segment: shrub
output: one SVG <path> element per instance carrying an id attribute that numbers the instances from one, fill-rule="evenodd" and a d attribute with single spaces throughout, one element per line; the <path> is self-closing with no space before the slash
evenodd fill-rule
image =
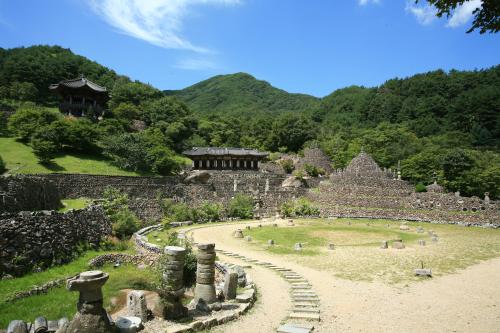
<path id="1" fill-rule="evenodd" d="M 320 212 L 318 208 L 314 206 L 310 201 L 305 198 L 301 198 L 296 200 L 290 200 L 285 202 L 281 205 L 280 210 L 281 214 L 286 217 L 297 216 L 317 216 Z"/>
<path id="2" fill-rule="evenodd" d="M 2 173 L 6 171 L 6 168 L 5 163 L 0 155 L 0 173 Z"/>
<path id="3" fill-rule="evenodd" d="M 201 204 L 201 206 L 193 210 L 193 220 L 196 222 L 210 222 L 219 221 L 222 216 L 222 212 L 223 208 L 221 204 L 217 203 L 213 203 L 206 201 Z"/>
<path id="4" fill-rule="evenodd" d="M 294 169 L 294 165 L 292 160 L 290 159 L 284 159 L 279 162 L 284 171 L 288 174 L 292 173 L 292 172 Z"/>
<path id="5" fill-rule="evenodd" d="M 305 175 L 306 177 L 304 170 L 296 170 L 293 172 L 293 176 L 297 179 L 303 181 L 304 181 Z"/>
<path id="6" fill-rule="evenodd" d="M 58 151 L 57 145 L 52 141 L 48 139 L 40 137 L 33 137 L 31 141 L 31 145 L 33 149 L 33 153 L 35 154 L 38 159 L 39 163 L 45 164 L 49 163 L 56 155 Z"/>
<path id="7" fill-rule="evenodd" d="M 131 236 L 134 232 L 138 230 L 140 226 L 140 222 L 136 215 L 128 208 L 128 196 L 116 189 L 112 188 L 106 188 L 103 194 L 103 206 L 108 217 L 112 222 L 113 234 L 120 239 L 125 239 Z"/>
<path id="8" fill-rule="evenodd" d="M 13 133 L 17 137 L 24 141 L 28 141 L 34 133 L 42 127 L 50 124 L 60 118 L 62 117 L 59 112 L 53 110 L 49 110 L 33 106 L 26 106 L 16 111 L 8 120 L 8 125 L 9 131 Z"/>
<path id="9" fill-rule="evenodd" d="M 318 177 L 319 175 L 323 175 L 326 173 L 324 169 L 320 167 L 317 167 L 313 165 L 307 164 L 305 164 L 304 167 L 305 172 L 310 176 L 313 177 Z"/>
<path id="10" fill-rule="evenodd" d="M 134 232 L 138 230 L 140 225 L 139 220 L 133 212 L 128 208 L 122 208 L 115 214 L 111 218 L 113 222 L 112 228 L 113 230 L 113 234 L 121 240 L 129 238 Z"/>
<path id="11" fill-rule="evenodd" d="M 416 183 L 415 190 L 418 193 L 423 192 L 427 192 L 426 186 L 422 183 L 421 182 L 417 184 Z"/>
<path id="12" fill-rule="evenodd" d="M 184 203 L 177 203 L 170 199 L 165 199 L 162 203 L 162 208 L 166 221 L 185 221 L 192 220 L 192 212 L 188 205 Z"/>
<path id="13" fill-rule="evenodd" d="M 236 217 L 244 219 L 248 219 L 253 217 L 253 213 L 254 203 L 252 197 L 244 194 L 238 193 L 235 197 L 231 199 L 228 209 L 228 216 L 232 217 Z"/>

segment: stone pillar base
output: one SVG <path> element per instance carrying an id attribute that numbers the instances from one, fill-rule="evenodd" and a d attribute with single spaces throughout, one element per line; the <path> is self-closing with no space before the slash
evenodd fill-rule
<path id="1" fill-rule="evenodd" d="M 195 288 L 195 299 L 196 303 L 199 299 L 203 299 L 207 304 L 210 304 L 216 302 L 216 296 L 215 287 L 213 284 L 209 285 L 201 284 L 198 283 Z"/>

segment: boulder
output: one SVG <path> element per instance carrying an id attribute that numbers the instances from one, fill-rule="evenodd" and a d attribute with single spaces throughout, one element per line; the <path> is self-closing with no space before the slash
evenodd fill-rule
<path id="1" fill-rule="evenodd" d="M 184 180 L 184 182 L 188 184 L 207 184 L 209 180 L 211 177 L 210 173 L 207 171 L 192 171 Z"/>
<path id="2" fill-rule="evenodd" d="M 298 179 L 294 176 L 289 176 L 283 181 L 281 186 L 285 188 L 299 188 L 303 186 L 303 182 L 299 179 Z"/>

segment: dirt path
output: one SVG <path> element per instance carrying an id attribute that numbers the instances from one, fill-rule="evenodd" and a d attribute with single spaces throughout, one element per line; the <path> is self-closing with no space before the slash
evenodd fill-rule
<path id="1" fill-rule="evenodd" d="M 356 282 L 335 278 L 331 273 L 316 270 L 286 261 L 286 258 L 246 246 L 241 239 L 231 237 L 232 231 L 243 226 L 232 224 L 199 229 L 192 231 L 197 242 L 213 242 L 220 248 L 256 259 L 291 268 L 309 280 L 321 299 L 321 322 L 314 324 L 316 332 L 481 332 L 500 332 L 500 258 L 487 261 L 470 267 L 458 273 L 422 282 L 412 283 L 405 287 L 395 287 L 380 283 Z M 261 295 L 261 300 L 253 311 L 238 321 L 225 326 L 216 332 L 273 332 L 282 320 L 286 318 L 290 308 L 289 287 L 280 277 L 270 270 L 262 267 L 256 267 L 251 270 L 252 277 L 257 284 Z M 226 261 L 237 262 L 232 258 L 222 257 Z"/>

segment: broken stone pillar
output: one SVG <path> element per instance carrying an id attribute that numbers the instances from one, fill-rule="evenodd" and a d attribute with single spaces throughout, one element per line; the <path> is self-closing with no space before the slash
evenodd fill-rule
<path id="1" fill-rule="evenodd" d="M 300 243 L 295 243 L 294 247 L 295 251 L 301 251 L 302 249 L 302 244 Z"/>
<path id="2" fill-rule="evenodd" d="M 434 242 L 438 242 L 438 236 L 434 234 L 431 238 L 431 241 Z"/>
<path id="3" fill-rule="evenodd" d="M 333 243 L 329 243 L 328 245 L 328 249 L 330 250 L 334 250 L 334 244 Z"/>
<path id="4" fill-rule="evenodd" d="M 75 332 L 82 333 L 110 333 L 115 331 L 107 313 L 103 307 L 103 299 L 102 288 L 110 276 L 100 270 L 83 272 L 67 281 L 67 289 L 71 291 L 77 291 L 80 293 L 77 307 L 78 311 L 72 320 L 66 325 L 58 329 L 57 333 L 71 333 Z"/>
<path id="5" fill-rule="evenodd" d="M 252 237 L 250 236 L 246 236 L 245 238 L 247 242 L 251 242 L 252 241 Z"/>
<path id="6" fill-rule="evenodd" d="M 418 240 L 418 244 L 421 246 L 425 246 L 426 244 L 425 240 Z"/>
<path id="7" fill-rule="evenodd" d="M 197 263 L 197 271 L 195 293 L 195 303 L 202 299 L 207 304 L 215 303 L 216 299 L 216 295 L 214 283 L 215 273 L 215 244 L 211 243 L 207 244 L 198 244 Z"/>
<path id="8" fill-rule="evenodd" d="M 238 285 L 238 274 L 235 272 L 229 271 L 225 274 L 224 287 L 224 296 L 226 300 L 235 299 L 236 297 L 236 292 Z"/>
<path id="9" fill-rule="evenodd" d="M 270 239 L 272 240 L 268 240 L 268 244 L 269 246 L 273 246 L 275 244 L 274 240 Z"/>
<path id="10" fill-rule="evenodd" d="M 168 319 L 179 319 L 187 315 L 187 308 L 182 305 L 181 298 L 184 293 L 183 273 L 186 250 L 184 248 L 175 246 L 165 246 L 164 251 L 167 258 L 167 264 L 163 273 L 164 290 L 161 292 L 165 307 L 163 313 L 164 317 Z"/>
<path id="11" fill-rule="evenodd" d="M 134 290 L 128 293 L 127 298 L 127 315 L 140 318 L 143 322 L 147 322 L 148 312 L 146 302 L 146 297 L 144 291 Z"/>
<path id="12" fill-rule="evenodd" d="M 388 247 L 388 241 L 386 240 L 384 241 L 382 241 L 380 248 L 383 249 L 387 249 Z"/>
<path id="13" fill-rule="evenodd" d="M 242 238 L 244 237 L 243 233 L 241 229 L 237 229 L 234 233 L 234 237 L 237 238 Z"/>
<path id="14" fill-rule="evenodd" d="M 294 221 L 290 219 L 287 223 L 288 226 L 294 226 Z"/>

